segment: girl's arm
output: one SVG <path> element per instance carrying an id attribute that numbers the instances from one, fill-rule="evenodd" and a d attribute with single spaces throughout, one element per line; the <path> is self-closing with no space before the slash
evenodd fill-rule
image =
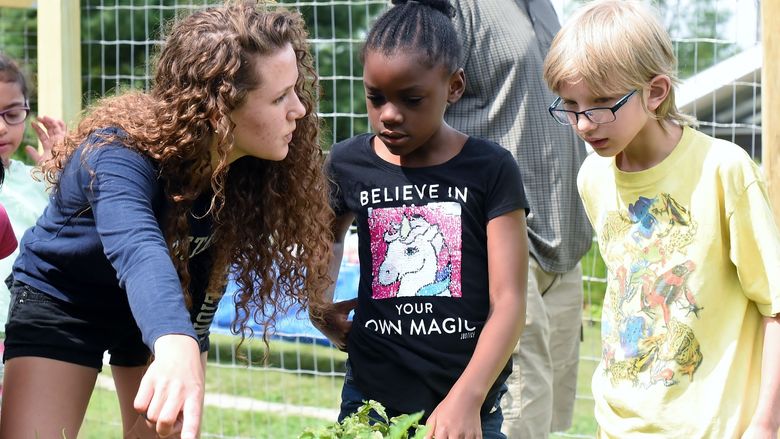
<path id="1" fill-rule="evenodd" d="M 764 337 L 761 381 L 758 405 L 747 431 L 743 435 L 744 439 L 763 438 L 776 438 L 780 427 L 780 314 L 773 317 L 764 317 L 763 322 Z"/>
<path id="2" fill-rule="evenodd" d="M 354 218 L 354 214 L 344 214 L 339 216 L 334 220 L 333 227 L 334 240 L 333 249 L 329 266 L 329 275 L 332 280 L 332 284 L 326 291 L 324 297 L 325 302 L 322 309 L 311 310 L 311 320 L 314 326 L 321 332 L 340 350 L 345 350 L 347 335 L 351 327 L 351 322 L 347 320 L 349 313 L 356 305 L 357 299 L 348 300 L 332 304 L 344 248 L 344 238 Z"/>
<path id="3" fill-rule="evenodd" d="M 490 311 L 471 359 L 463 373 L 444 399 L 433 412 L 427 422 L 429 429 L 426 439 L 436 439 L 481 437 L 480 409 L 488 392 L 508 360 L 521 335 L 525 322 L 528 252 L 525 213 L 522 209 L 492 219 L 487 226 L 487 235 Z"/>

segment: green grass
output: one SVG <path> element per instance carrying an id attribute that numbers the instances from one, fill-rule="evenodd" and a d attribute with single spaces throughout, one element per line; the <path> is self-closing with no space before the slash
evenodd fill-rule
<path id="1" fill-rule="evenodd" d="M 304 343 L 274 342 L 264 367 L 262 361 L 264 346 L 262 342 L 257 340 L 248 340 L 241 348 L 241 357 L 234 352 L 235 337 L 215 335 L 212 338 L 212 349 L 210 353 L 210 363 L 207 369 L 207 392 L 226 393 L 236 396 L 248 397 L 264 401 L 336 409 L 340 400 L 341 380 L 346 354 L 331 348 Z"/>
<path id="2" fill-rule="evenodd" d="M 246 397 L 265 402 L 323 408 L 335 411 L 340 403 L 341 376 L 336 373 L 343 373 L 346 354 L 331 348 L 303 343 L 273 342 L 267 361 L 262 362 L 264 346 L 260 340 L 248 340 L 242 347 L 238 356 L 235 350 L 235 337 L 221 335 L 213 335 L 206 376 L 206 392 L 240 397 Z M 202 429 L 203 437 L 290 438 L 294 438 L 306 428 L 324 425 L 331 421 L 311 417 L 266 413 L 255 411 L 224 409 L 207 405 L 204 409 Z M 110 390 L 95 388 L 79 438 L 121 438 L 121 418 L 115 393 Z M 106 367 L 102 374 L 110 377 L 110 368 Z M 319 371 L 319 376 L 311 371 Z"/>
<path id="3" fill-rule="evenodd" d="M 286 438 L 294 438 L 307 427 L 315 427 L 325 425 L 329 421 L 299 416 L 288 416 L 256 412 L 205 407 L 204 412 L 202 430 L 202 437 L 229 437 L 281 439 Z M 121 438 L 121 419 L 118 406 L 114 392 L 102 389 L 96 389 L 91 399 L 85 421 L 79 434 L 79 439 L 100 439 Z"/>
<path id="4" fill-rule="evenodd" d="M 584 257 L 581 262 L 583 274 L 586 279 L 584 282 L 584 318 L 590 320 L 600 320 L 606 286 L 606 283 L 602 280 L 606 279 L 606 268 L 598 249 L 598 246 L 594 243 Z M 587 280 L 591 278 L 599 279 L 597 280 Z"/>
<path id="5" fill-rule="evenodd" d="M 578 371 L 577 396 L 571 428 L 565 432 L 566 435 L 553 434 L 550 438 L 559 439 L 572 435 L 595 436 L 597 425 L 593 415 L 594 405 L 590 388 L 592 376 L 597 366 L 596 358 L 600 357 L 600 325 L 596 323 L 592 324 L 586 323 L 583 329 L 583 341 L 580 347 L 580 361 Z"/>

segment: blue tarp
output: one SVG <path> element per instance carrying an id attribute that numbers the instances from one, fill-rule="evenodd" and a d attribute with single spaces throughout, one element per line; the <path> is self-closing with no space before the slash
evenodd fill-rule
<path id="1" fill-rule="evenodd" d="M 309 321 L 307 312 L 299 312 L 301 307 L 294 305 L 286 314 L 276 319 L 276 332 L 271 338 L 290 340 L 296 340 L 327 345 L 329 341 Z M 350 299 L 357 296 L 360 272 L 358 263 L 342 262 L 334 294 L 334 301 L 340 301 Z M 220 302 L 211 326 L 211 332 L 229 334 L 232 323 L 235 317 L 234 295 L 238 288 L 232 280 L 228 285 L 225 294 Z M 263 328 L 251 319 L 248 323 L 257 334 L 262 334 Z"/>

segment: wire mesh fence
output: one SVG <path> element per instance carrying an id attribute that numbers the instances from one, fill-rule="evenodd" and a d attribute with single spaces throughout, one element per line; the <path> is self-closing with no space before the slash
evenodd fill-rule
<path id="1" fill-rule="evenodd" d="M 263 360 L 264 344 L 252 339 L 237 349 L 238 338 L 215 328 L 207 373 L 207 394 L 202 437 L 225 438 L 294 438 L 306 427 L 334 420 L 340 399 L 339 393 L 344 370 L 344 354 L 304 334 L 293 334 L 273 341 L 269 357 Z M 758 0 L 659 0 L 655 1 L 674 40 L 682 81 L 678 94 L 678 106 L 698 118 L 703 132 L 738 143 L 760 162 L 761 152 L 761 57 Z M 87 106 L 96 99 L 126 89 L 149 89 L 154 55 L 170 22 L 180 15 L 220 1 L 206 0 L 81 0 L 81 32 L 83 105 Z M 324 146 L 368 130 L 359 56 L 360 45 L 373 18 L 388 6 L 385 0 L 280 1 L 301 11 L 309 27 L 310 39 L 323 94 L 318 110 L 325 124 Z M 574 427 L 560 437 L 592 437 L 595 431 L 590 393 L 590 378 L 600 358 L 599 321 L 606 280 L 605 268 L 595 248 L 583 260 L 585 294 L 580 369 Z M 34 81 L 37 62 L 36 9 L 0 8 L 0 50 L 22 62 Z M 81 437 L 119 437 L 120 425 L 118 408 L 107 370 L 103 371 L 91 402 Z M 582 2 L 574 0 L 553 0 L 562 21 Z M 35 110 L 37 101 L 34 95 L 30 105 Z M 46 7 L 46 2 L 38 2 L 38 7 Z"/>

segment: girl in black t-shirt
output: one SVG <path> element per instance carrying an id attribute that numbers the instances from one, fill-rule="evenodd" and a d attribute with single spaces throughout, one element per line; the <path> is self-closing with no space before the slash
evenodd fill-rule
<path id="1" fill-rule="evenodd" d="M 447 125 L 443 118 L 446 107 L 460 98 L 466 86 L 457 36 L 451 21 L 453 9 L 447 0 L 392 1 L 396 5 L 380 17 L 370 31 L 362 51 L 367 109 L 374 134 L 357 136 L 333 147 L 326 166 L 332 182 L 331 202 L 337 215 L 334 225 L 336 240 L 332 270 L 336 277 L 345 233 L 353 221 L 357 220 L 361 274 L 358 299 L 332 305 L 319 314 L 315 311 L 315 323 L 336 346 L 349 352 L 348 370 L 343 389 L 340 420 L 356 410 L 365 398 L 377 400 L 387 408 L 389 416 L 423 409 L 431 438 L 466 437 L 504 438 L 500 431 L 503 418 L 498 404 L 508 372 L 509 357 L 519 338 L 524 325 L 527 266 L 526 201 L 517 164 L 507 151 L 492 142 L 471 138 Z M 346 319 L 353 306 L 356 314 L 352 323 Z"/>

